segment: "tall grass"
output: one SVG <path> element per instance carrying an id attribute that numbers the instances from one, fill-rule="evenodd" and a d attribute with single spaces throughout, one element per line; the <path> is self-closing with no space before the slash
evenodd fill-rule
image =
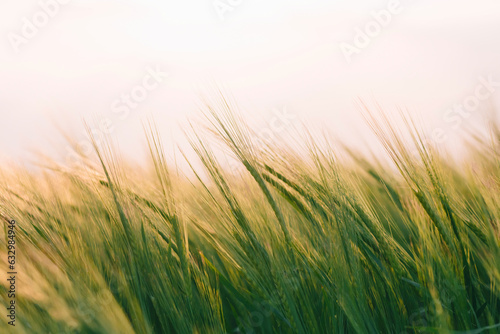
<path id="1" fill-rule="evenodd" d="M 385 116 L 367 118 L 395 167 L 369 159 L 345 147 L 318 144 L 311 136 L 303 139 L 308 152 L 285 149 L 281 146 L 257 147 L 252 138 L 252 132 L 238 116 L 234 105 L 223 99 L 206 107 L 210 131 L 190 135 L 190 142 L 201 163 L 190 162 L 195 176 L 187 179 L 170 167 L 157 130 L 152 122 L 144 125 L 151 156 L 150 169 L 133 168 L 121 160 L 110 144 L 101 148 L 95 143 L 96 159 L 81 158 L 83 164 L 70 168 L 47 161 L 41 172 L 30 172 L 21 168 L 1 168 L 0 212 L 4 221 L 15 219 L 18 225 L 18 317 L 15 329 L 0 320 L 0 332 L 33 333 L 430 333 L 499 333 L 500 327 L 500 180 L 499 129 L 492 131 L 493 142 L 481 136 L 472 136 L 466 163 L 455 165 L 424 143 L 423 136 L 408 118 L 405 124 L 413 142 L 405 142 Z M 222 166 L 213 142 L 223 145 L 243 166 L 243 172 L 233 175 Z M 0 271 L 7 272 L 6 229 L 2 231 Z M 0 291 L 2 307 L 7 307 L 7 285 L 3 279 Z M 352 157 L 351 162 L 338 159 L 338 149 Z"/>

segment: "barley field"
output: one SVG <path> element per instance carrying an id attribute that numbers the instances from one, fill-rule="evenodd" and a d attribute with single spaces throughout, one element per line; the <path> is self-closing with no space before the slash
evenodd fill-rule
<path id="1" fill-rule="evenodd" d="M 463 163 L 457 163 L 439 148 L 426 145 L 418 127 L 407 117 L 403 128 L 393 126 L 387 118 L 368 113 L 366 119 L 388 154 L 384 157 L 367 157 L 336 142 L 321 143 L 310 133 L 301 138 L 302 150 L 282 141 L 259 147 L 254 144 L 252 133 L 230 103 L 223 102 L 206 107 L 207 126 L 186 132 L 192 146 L 181 149 L 197 152 L 197 161 L 188 160 L 192 167 L 189 172 L 178 169 L 165 151 L 154 123 L 144 124 L 150 155 L 149 167 L 140 167 L 122 158 L 111 142 L 95 146 L 95 157 L 81 156 L 81 163 L 70 166 L 41 157 L 37 170 L 5 165 L 0 167 L 0 210 L 2 221 L 0 256 L 2 317 L 0 333 L 197 333 L 201 334 L 242 333 L 445 333 L 500 333 L 500 131 L 494 125 L 490 134 L 470 133 Z M 15 327 L 9 325 L 8 250 L 16 249 Z M 226 170 L 216 149 L 237 159 L 241 169 L 236 173 Z M 400 133 L 410 134 L 412 140 L 403 139 Z"/>

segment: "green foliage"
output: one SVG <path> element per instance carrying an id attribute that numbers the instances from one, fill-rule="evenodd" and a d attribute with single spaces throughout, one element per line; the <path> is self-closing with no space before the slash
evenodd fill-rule
<path id="1" fill-rule="evenodd" d="M 203 168 L 193 168 L 196 177 L 190 181 L 169 169 L 156 127 L 150 123 L 145 127 L 152 160 L 151 169 L 132 168 L 120 160 L 111 146 L 95 147 L 97 158 L 95 162 L 82 157 L 82 165 L 70 168 L 55 165 L 38 174 L 20 169 L 2 169 L 0 195 L 3 220 L 16 219 L 19 277 L 17 333 L 398 333 L 499 333 L 500 327 L 500 171 L 498 147 L 476 137 L 464 166 L 453 165 L 427 146 L 411 122 L 405 122 L 414 142 L 406 144 L 383 115 L 381 121 L 369 116 L 369 121 L 397 168 L 394 172 L 388 164 L 371 162 L 346 148 L 355 164 L 339 160 L 329 145 L 324 149 L 309 138 L 308 152 L 295 152 L 275 147 L 258 148 L 252 141 L 251 132 L 233 111 L 235 107 L 223 98 L 220 104 L 207 106 L 211 137 L 196 135 L 189 138 Z M 245 171 L 236 176 L 225 171 L 211 145 L 213 137 L 243 165 Z M 5 234 L 0 247 L 2 272 L 7 270 Z M 0 285 L 2 308 L 8 304 L 5 281 Z M 5 320 L 0 322 L 0 332 L 12 331 Z M 495 142 L 500 140 L 499 130 L 495 130 Z M 414 145 L 418 156 L 409 153 Z"/>

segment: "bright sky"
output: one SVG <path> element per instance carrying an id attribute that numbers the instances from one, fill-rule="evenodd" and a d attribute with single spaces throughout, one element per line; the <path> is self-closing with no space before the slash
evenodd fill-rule
<path id="1" fill-rule="evenodd" d="M 48 150 L 61 144 L 54 123 L 70 130 L 77 139 L 84 139 L 82 117 L 91 120 L 94 115 L 106 120 L 124 150 L 137 155 L 143 148 L 142 120 L 152 114 L 168 144 L 183 142 L 180 127 L 188 119 L 199 116 L 199 95 L 215 84 L 223 85 L 236 99 L 247 116 L 266 130 L 273 121 L 273 109 L 285 110 L 313 125 L 327 128 L 349 143 L 360 144 L 365 131 L 355 101 L 358 97 L 379 102 L 386 106 L 406 106 L 433 127 L 450 128 L 454 124 L 475 123 L 484 116 L 484 110 L 499 103 L 500 87 L 483 87 L 480 78 L 500 83 L 500 2 L 496 0 L 444 0 L 438 1 L 416 0 L 387 1 L 205 0 L 178 1 L 160 0 L 63 0 L 55 7 L 56 0 L 3 0 L 0 6 L 0 123 L 0 156 L 24 158 L 28 149 Z M 478 89 L 482 98 L 466 117 L 456 112 L 443 117 L 455 104 L 472 103 Z M 346 42 L 358 51 L 347 60 L 341 48 Z M 370 28 L 374 29 L 364 46 L 358 32 Z M 379 15 L 385 26 L 376 22 L 373 12 L 391 15 Z M 44 4 L 51 16 L 43 13 L 40 3 Z M 158 81 L 150 73 L 156 69 Z"/>

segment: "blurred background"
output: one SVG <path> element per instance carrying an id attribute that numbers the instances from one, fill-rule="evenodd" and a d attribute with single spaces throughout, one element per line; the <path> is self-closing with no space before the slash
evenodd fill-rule
<path id="1" fill-rule="evenodd" d="M 199 0 L 181 1 L 159 0 L 24 0 L 3 0 L 0 6 L 0 125 L 0 159 L 28 160 L 36 150 L 63 157 L 70 152 L 57 128 L 66 130 L 84 147 L 86 138 L 82 120 L 87 120 L 95 130 L 110 133 L 128 156 L 142 159 L 145 144 L 141 120 L 153 116 L 162 134 L 167 148 L 186 144 L 183 132 L 188 120 L 200 118 L 201 97 L 213 94 L 213 87 L 221 87 L 237 101 L 241 111 L 260 135 L 271 138 L 302 120 L 315 129 L 326 129 L 349 144 L 363 149 L 371 140 L 360 112 L 359 99 L 380 104 L 389 111 L 405 108 L 426 126 L 427 131 L 440 145 L 453 146 L 456 134 L 468 127 L 482 128 L 500 100 L 500 2 L 496 0 L 388 1 Z"/>

